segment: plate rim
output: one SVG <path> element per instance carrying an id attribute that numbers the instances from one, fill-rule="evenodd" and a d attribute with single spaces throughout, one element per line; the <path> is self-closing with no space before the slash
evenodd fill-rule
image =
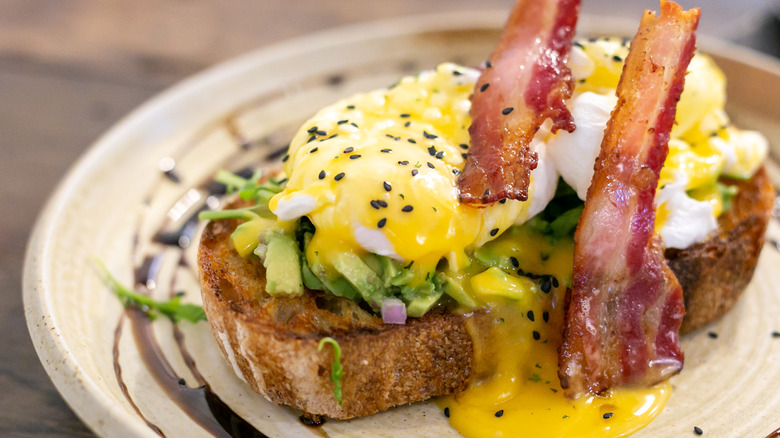
<path id="1" fill-rule="evenodd" d="M 47 297 L 51 292 L 51 280 L 45 262 L 49 257 L 57 216 L 66 210 L 75 191 L 107 155 L 122 147 L 122 139 L 154 120 L 157 114 L 164 114 L 209 91 L 223 82 L 257 65 L 324 48 L 359 42 L 371 38 L 384 38 L 447 30 L 500 29 L 507 14 L 504 10 L 469 10 L 415 15 L 356 23 L 307 34 L 261 47 L 213 65 L 178 82 L 145 101 L 115 123 L 103 134 L 90 144 L 60 180 L 35 220 L 26 248 L 22 276 L 22 294 L 26 324 L 40 362 L 59 393 L 71 409 L 88 428 L 98 435 L 155 436 L 140 417 L 134 415 L 108 397 L 83 369 L 71 348 L 61 336 L 56 313 Z M 703 36 L 698 39 L 704 51 L 758 68 L 780 77 L 780 60 L 744 47 L 715 38 Z M 578 29 L 599 29 L 598 33 L 631 34 L 636 27 L 636 21 L 583 15 Z"/>

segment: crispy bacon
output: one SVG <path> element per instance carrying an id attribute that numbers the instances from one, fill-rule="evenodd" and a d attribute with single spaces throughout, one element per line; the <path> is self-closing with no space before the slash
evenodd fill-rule
<path id="1" fill-rule="evenodd" d="M 679 5 L 662 0 L 660 17 L 646 10 L 631 46 L 617 91 L 618 103 L 607 126 L 584 209 L 576 231 L 573 283 L 563 344 L 559 352 L 559 376 L 568 396 L 572 397 L 584 392 L 600 393 L 615 386 L 651 385 L 668 378 L 683 367 L 683 354 L 679 345 L 678 332 L 684 313 L 681 287 L 665 261 L 661 240 L 654 233 L 655 212 L 654 201 L 660 170 L 668 152 L 668 140 L 688 64 L 695 50 L 695 34 L 700 10 L 683 11 Z"/>
<path id="2" fill-rule="evenodd" d="M 482 73 L 471 98 L 472 106 L 471 113 L 473 121 L 469 130 L 472 143 L 464 170 L 458 181 L 461 202 L 474 205 L 487 204 L 507 198 L 527 201 L 530 172 L 537 166 L 537 154 L 529 149 L 529 144 L 542 123 L 548 117 L 553 120 L 553 130 L 564 129 L 570 132 L 574 130 L 573 120 L 564 103 L 571 95 L 574 86 L 572 75 L 564 62 L 571 46 L 579 8 L 579 0 L 519 0 L 511 13 L 499 43 Z"/>

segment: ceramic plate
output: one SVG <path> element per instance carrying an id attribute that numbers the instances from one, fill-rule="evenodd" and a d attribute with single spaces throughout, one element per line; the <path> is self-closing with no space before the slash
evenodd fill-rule
<path id="1" fill-rule="evenodd" d="M 220 354 L 206 324 L 173 324 L 160 318 L 150 325 L 134 324 L 99 278 L 89 259 L 97 256 L 125 284 L 142 284 L 158 299 L 182 292 L 184 301 L 200 303 L 194 259 L 199 224 L 191 218 L 202 207 L 218 202 L 214 185 L 208 183 L 216 170 L 275 165 L 296 128 L 319 108 L 349 94 L 392 84 L 398 77 L 448 61 L 477 66 L 493 48 L 506 15 L 506 11 L 426 16 L 355 26 L 300 39 L 252 53 L 199 74 L 146 103 L 101 138 L 66 176 L 42 213 L 29 244 L 24 273 L 24 298 L 27 323 L 40 358 L 64 399 L 91 429 L 104 436 L 195 436 L 230 433 L 277 436 L 458 436 L 432 403 L 420 403 L 362 419 L 343 422 L 331 421 L 316 429 L 302 424 L 295 411 L 269 404 L 238 380 Z M 780 426 L 780 339 L 771 338 L 772 331 L 780 330 L 779 253 L 768 244 L 760 259 L 756 277 L 734 310 L 707 329 L 685 337 L 686 369 L 672 380 L 675 390 L 666 410 L 637 436 L 673 436 L 692 433 L 693 426 L 700 426 L 708 436 L 765 436 Z M 741 126 L 764 130 L 776 150 L 780 146 L 780 68 L 776 62 L 740 49 L 704 41 L 701 48 L 712 53 L 729 77 L 729 112 Z M 585 17 L 581 22 L 579 35 L 632 34 L 637 23 L 625 27 Z M 151 357 L 168 368 L 149 368 L 144 362 Z M 772 223 L 769 237 L 780 240 L 780 227 Z M 717 340 L 708 337 L 707 330 L 719 333 Z M 209 390 L 193 389 L 206 381 Z"/>

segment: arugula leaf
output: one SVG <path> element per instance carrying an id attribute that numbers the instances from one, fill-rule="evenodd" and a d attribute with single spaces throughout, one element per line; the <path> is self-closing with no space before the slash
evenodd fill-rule
<path id="1" fill-rule="evenodd" d="M 273 195 L 277 194 L 283 190 L 284 180 L 278 180 L 271 178 L 263 184 L 257 183 L 264 173 L 260 170 L 256 171 L 248 180 L 242 177 L 225 170 L 219 170 L 215 177 L 216 181 L 226 185 L 229 193 L 238 192 L 239 196 L 244 200 L 253 200 L 255 204 L 263 205 L 267 205 Z"/>
<path id="2" fill-rule="evenodd" d="M 206 321 L 206 315 L 201 306 L 180 302 L 180 296 L 178 295 L 171 299 L 166 301 L 157 301 L 146 295 L 140 294 L 128 288 L 119 282 L 108 270 L 104 264 L 100 260 L 96 258 L 92 260 L 102 275 L 104 283 L 115 293 L 124 307 L 128 307 L 133 306 L 145 313 L 150 319 L 154 320 L 158 315 L 162 315 L 170 319 L 175 322 L 186 320 L 195 323 L 202 320 Z"/>
<path id="3" fill-rule="evenodd" d="M 330 343 L 333 347 L 334 351 L 334 360 L 332 365 L 331 376 L 330 380 L 333 382 L 334 386 L 333 394 L 339 405 L 342 405 L 342 394 L 341 379 L 343 376 L 343 368 L 340 361 L 341 355 L 341 350 L 340 346 L 336 340 L 330 337 L 326 337 L 321 339 L 318 345 L 318 351 L 321 351 L 326 343 Z"/>
<path id="4" fill-rule="evenodd" d="M 273 216 L 268 209 L 268 203 L 273 196 L 282 191 L 287 179 L 277 180 L 272 177 L 262 184 L 258 183 L 263 174 L 259 169 L 251 177 L 247 179 L 225 170 L 219 170 L 215 177 L 216 181 L 226 186 L 228 193 L 238 193 L 239 197 L 246 201 L 251 201 L 254 205 L 250 207 L 238 209 L 215 211 L 204 211 L 198 214 L 199 220 L 210 220 L 233 219 L 253 220 L 263 216 Z"/>

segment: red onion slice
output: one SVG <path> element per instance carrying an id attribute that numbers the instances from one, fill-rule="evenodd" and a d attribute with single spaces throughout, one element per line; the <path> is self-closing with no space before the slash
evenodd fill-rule
<path id="1" fill-rule="evenodd" d="M 382 303 L 382 307 L 381 312 L 384 324 L 405 324 L 407 315 L 406 314 L 406 306 L 400 299 L 394 298 L 385 298 Z"/>

